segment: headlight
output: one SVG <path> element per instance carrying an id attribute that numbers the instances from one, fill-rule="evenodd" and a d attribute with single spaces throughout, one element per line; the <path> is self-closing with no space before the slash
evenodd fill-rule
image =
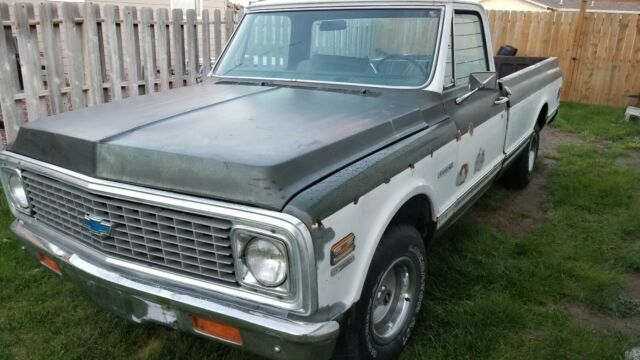
<path id="1" fill-rule="evenodd" d="M 247 268 L 258 282 L 263 285 L 269 287 L 275 287 L 282 284 L 285 281 L 287 273 L 287 259 L 286 252 L 283 245 L 273 241 L 256 237 L 251 240 L 246 246 L 244 252 L 244 256 Z"/>
<path id="2" fill-rule="evenodd" d="M 3 172 L 5 184 L 5 188 L 8 193 L 9 199 L 11 200 L 15 207 L 22 211 L 27 211 L 29 208 L 29 203 L 25 188 L 23 183 L 22 178 L 18 170 L 9 168 L 4 168 Z"/>

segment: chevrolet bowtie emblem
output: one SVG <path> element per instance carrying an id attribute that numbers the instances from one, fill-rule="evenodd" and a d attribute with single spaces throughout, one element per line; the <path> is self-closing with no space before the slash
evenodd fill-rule
<path id="1" fill-rule="evenodd" d="M 84 222 L 86 226 L 90 231 L 93 234 L 100 236 L 101 238 L 105 238 L 111 235 L 113 228 L 113 224 L 106 220 L 99 217 L 87 214 L 84 218 Z"/>

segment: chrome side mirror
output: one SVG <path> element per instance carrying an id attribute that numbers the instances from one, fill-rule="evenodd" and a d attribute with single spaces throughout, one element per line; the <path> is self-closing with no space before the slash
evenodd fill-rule
<path id="1" fill-rule="evenodd" d="M 489 89 L 494 90 L 498 88 L 497 75 L 495 72 L 474 72 L 469 75 L 469 92 L 455 99 L 456 104 L 459 104 L 474 94 L 481 89 Z"/>

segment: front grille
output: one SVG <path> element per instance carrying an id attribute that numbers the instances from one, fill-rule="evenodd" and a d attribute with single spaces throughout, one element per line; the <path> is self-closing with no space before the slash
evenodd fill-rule
<path id="1" fill-rule="evenodd" d="M 133 202 L 91 193 L 71 185 L 37 174 L 26 171 L 22 173 L 34 216 L 39 221 L 65 234 L 82 243 L 100 251 L 106 255 L 131 261 L 136 263 L 214 282 L 236 283 L 229 234 L 232 223 L 227 220 L 198 215 L 172 209 Z M 85 223 L 86 215 L 101 218 L 113 225 L 110 235 L 97 235 L 91 232 Z"/>

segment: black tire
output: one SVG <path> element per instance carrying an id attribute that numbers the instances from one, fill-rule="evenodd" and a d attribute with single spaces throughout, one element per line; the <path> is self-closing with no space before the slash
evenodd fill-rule
<path id="1" fill-rule="evenodd" d="M 518 157 L 507 171 L 505 174 L 504 179 L 506 186 L 513 189 L 524 189 L 532 180 L 534 176 L 539 147 L 540 133 L 539 127 L 536 125 L 527 145 L 521 152 Z M 533 155 L 533 160 L 529 159 Z"/>
<path id="2" fill-rule="evenodd" d="M 340 359 L 394 359 L 398 357 L 410 338 L 419 317 L 426 284 L 426 252 L 423 238 L 415 228 L 409 225 L 400 224 L 392 227 L 386 231 L 375 253 L 366 278 L 361 297 L 343 323 L 340 342 L 333 358 Z M 406 310 L 402 310 L 399 324 L 384 341 L 380 341 L 378 330 L 374 330 L 373 306 L 389 306 L 389 309 L 402 308 L 406 306 Z M 394 268 L 406 266 L 407 271 L 413 268 L 413 272 L 409 271 L 408 283 L 413 284 L 415 291 L 396 291 L 397 295 L 391 295 L 390 305 L 381 305 L 380 297 L 382 281 L 388 279 L 389 274 L 396 279 Z M 379 322 L 386 325 L 385 319 L 395 319 L 387 309 L 387 314 Z M 404 294 L 413 294 L 404 298 Z"/>

